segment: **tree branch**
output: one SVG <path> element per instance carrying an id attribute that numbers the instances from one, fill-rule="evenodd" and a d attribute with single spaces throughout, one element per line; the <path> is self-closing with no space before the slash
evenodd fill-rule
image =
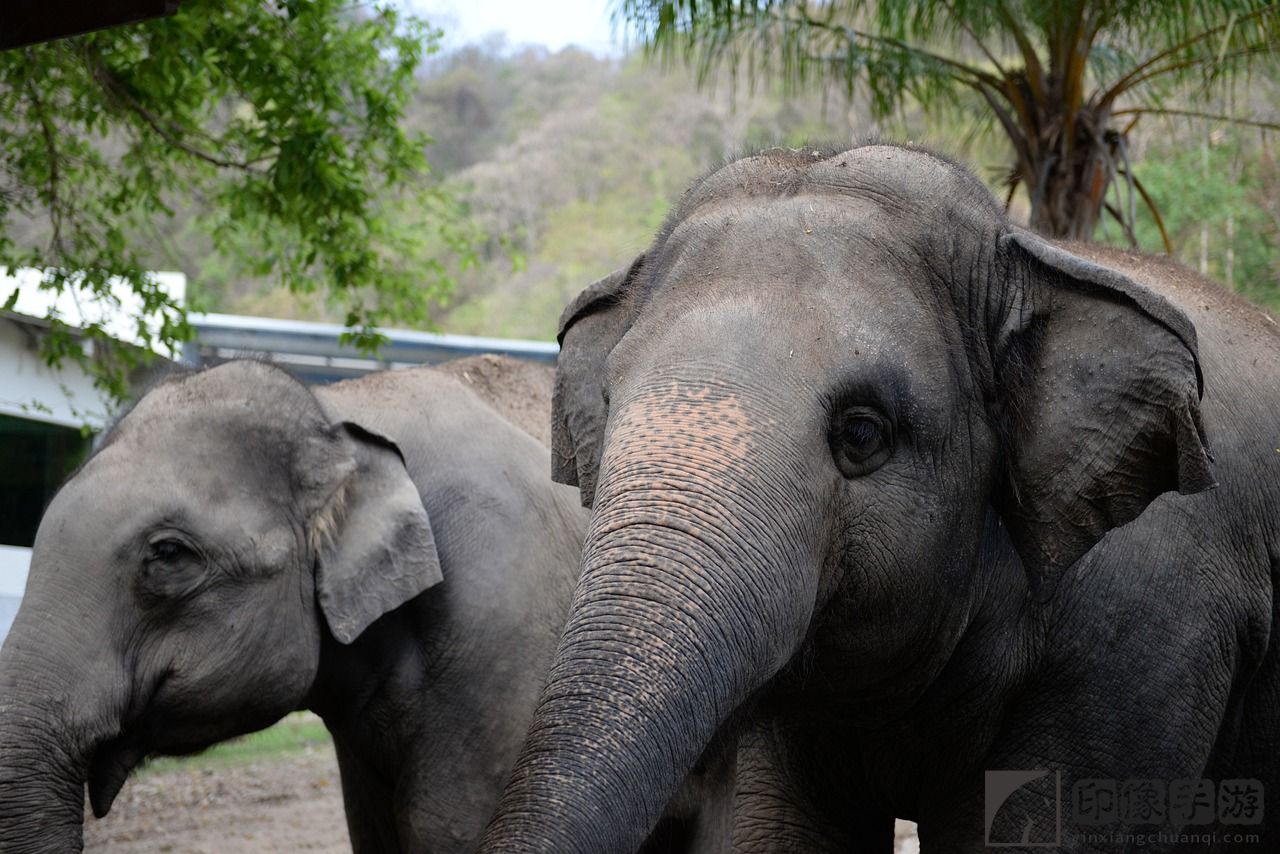
<path id="1" fill-rule="evenodd" d="M 261 174 L 262 170 L 256 169 L 251 162 L 230 160 L 197 148 L 180 137 L 179 133 L 186 133 L 185 129 L 179 128 L 177 133 L 165 127 L 162 120 L 136 99 L 116 76 L 99 62 L 95 61 L 92 64 L 92 74 L 103 87 L 105 92 L 117 102 L 138 117 L 158 135 L 169 144 L 187 154 L 214 166 Z"/>
<path id="2" fill-rule="evenodd" d="M 984 84 L 975 87 L 987 102 L 1005 131 L 1011 142 L 1019 162 L 1020 170 L 1025 171 L 1028 179 L 1034 174 L 1033 164 L 1035 160 L 1030 149 L 1030 140 L 1015 123 L 1013 118 Z"/>
<path id="3" fill-rule="evenodd" d="M 1159 62 L 1197 43 L 1213 36 L 1240 22 L 1267 15 L 1280 10 L 1280 3 L 1273 3 L 1253 12 L 1239 17 L 1233 16 L 1228 22 L 1211 28 L 1158 52 L 1132 69 L 1104 93 L 1098 102 L 1100 106 L 1105 106 L 1130 87 L 1130 79 L 1140 75 Z"/>
<path id="4" fill-rule="evenodd" d="M 1117 169 L 1117 174 L 1122 174 L 1126 177 L 1127 203 L 1126 213 L 1131 229 L 1136 227 L 1136 218 L 1135 191 L 1131 165 L 1128 152 L 1128 142 L 1126 137 L 1122 135 L 1117 139 L 1117 146 L 1123 167 Z"/>
<path id="5" fill-rule="evenodd" d="M 1115 111 L 1112 116 L 1129 115 L 1137 116 L 1146 115 L 1167 115 L 1206 119 L 1244 126 L 1255 127 L 1268 130 L 1280 130 L 1280 123 L 1240 118 L 1222 114 L 1217 114 L 1183 109 L 1135 107 Z"/>
<path id="6" fill-rule="evenodd" d="M 1006 215 L 1010 208 L 1016 192 L 1017 188 L 1021 182 L 1021 177 L 1019 172 L 1015 171 L 1010 177 L 1008 183 L 1008 190 L 1005 198 L 1004 207 Z"/>
<path id="7" fill-rule="evenodd" d="M 842 25 L 819 20 L 810 17 L 807 10 L 802 10 L 800 20 L 807 26 L 842 37 L 848 44 L 856 44 L 861 41 L 881 47 L 891 47 L 904 53 L 922 58 L 941 65 L 956 72 L 952 76 L 963 82 L 979 80 L 998 87 L 1001 81 L 998 77 L 962 62 L 913 46 L 894 38 L 875 34 Z M 785 19 L 778 18 L 781 22 L 786 23 Z"/>
<path id="8" fill-rule="evenodd" d="M 1112 102 L 1121 95 L 1139 85 L 1161 75 L 1188 69 L 1198 65 L 1213 64 L 1230 59 L 1259 54 L 1271 54 L 1275 49 L 1277 44 L 1255 45 L 1219 55 L 1198 57 L 1159 67 L 1132 79 L 1122 87 L 1118 83 L 1101 96 L 1098 102 L 1100 107 Z"/>
<path id="9" fill-rule="evenodd" d="M 1088 56 L 1091 46 L 1091 22 L 1086 11 L 1086 3 L 1081 0 L 1074 11 L 1068 46 L 1068 54 L 1062 83 L 1065 121 L 1064 146 L 1068 160 L 1072 156 L 1075 140 L 1075 129 L 1081 107 L 1085 99 L 1084 90 Z"/>
<path id="10" fill-rule="evenodd" d="M 1122 214 L 1109 202 L 1103 202 L 1103 208 L 1115 218 L 1120 224 L 1132 248 L 1138 248 L 1138 244 L 1136 236 L 1130 224 L 1126 222 Z"/>
<path id="11" fill-rule="evenodd" d="M 941 4 L 955 22 L 959 26 L 967 33 L 983 55 L 990 61 L 1001 77 L 1008 81 L 1010 77 L 994 54 L 990 51 L 964 19 L 955 12 L 953 4 L 949 2 L 942 2 Z"/>
<path id="12" fill-rule="evenodd" d="M 1028 83 L 1032 90 L 1033 97 L 1038 101 L 1043 100 L 1045 90 L 1043 69 L 1034 48 L 1026 34 L 1013 17 L 1002 0 L 996 6 L 998 15 L 1012 36 L 1023 57 L 1024 67 L 1027 73 Z"/>
<path id="13" fill-rule="evenodd" d="M 1163 218 L 1158 208 L 1142 183 L 1135 175 L 1130 175 L 1126 173 L 1126 177 L 1130 177 L 1135 188 L 1152 214 L 1162 239 L 1167 255 L 1174 256 L 1174 251 Z"/>
<path id="14" fill-rule="evenodd" d="M 48 251 L 52 257 L 61 260 L 65 259 L 66 253 L 62 240 L 62 215 L 59 191 L 60 174 L 59 169 L 59 161 L 60 157 L 55 140 L 56 135 L 47 110 L 32 77 L 28 75 L 26 81 L 27 92 L 33 106 L 38 114 L 38 120 L 45 143 L 46 153 L 48 160 L 48 180 L 47 184 L 48 206 L 52 232 Z M 27 50 L 28 60 L 31 67 L 38 67 L 36 63 L 30 59 L 30 54 Z"/>

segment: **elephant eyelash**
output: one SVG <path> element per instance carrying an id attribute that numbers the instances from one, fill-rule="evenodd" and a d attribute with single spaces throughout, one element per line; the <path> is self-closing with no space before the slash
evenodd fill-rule
<path id="1" fill-rule="evenodd" d="M 864 409 L 870 411 L 883 418 L 896 432 L 898 420 L 892 416 L 895 410 L 879 386 L 860 381 L 843 384 L 832 393 L 824 398 L 823 405 L 827 422 L 833 422 L 849 409 Z"/>
<path id="2" fill-rule="evenodd" d="M 202 558 L 201 552 L 183 540 L 172 537 L 166 537 L 154 541 L 149 544 L 148 554 L 146 558 L 147 562 L 172 562 L 189 557 Z"/>
<path id="3" fill-rule="evenodd" d="M 822 401 L 827 421 L 832 422 L 848 409 L 860 407 L 873 411 L 886 420 L 893 435 L 898 438 L 911 437 L 912 425 L 907 416 L 915 410 L 916 399 L 915 390 L 903 364 L 886 362 L 882 360 L 873 361 L 867 356 L 868 361 L 855 376 L 847 376 L 837 381 Z"/>
<path id="4" fill-rule="evenodd" d="M 203 554 L 200 548 L 183 531 L 167 527 L 154 531 L 146 537 L 144 560 L 163 559 L 162 551 L 167 552 L 170 557 L 180 557 L 182 551 L 203 558 Z"/>

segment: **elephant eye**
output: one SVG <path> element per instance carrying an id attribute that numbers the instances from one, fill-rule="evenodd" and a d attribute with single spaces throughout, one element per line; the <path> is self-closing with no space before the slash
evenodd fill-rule
<path id="1" fill-rule="evenodd" d="M 149 542 L 146 547 L 139 579 L 142 591 L 149 597 L 164 599 L 180 598 L 196 589 L 207 575 L 207 562 L 203 554 L 194 546 L 185 540 L 170 536 L 161 536 Z"/>
<path id="2" fill-rule="evenodd" d="M 196 557 L 194 550 L 186 544 L 176 539 L 166 538 L 150 543 L 147 562 L 160 562 L 169 563 L 183 559 Z"/>
<path id="3" fill-rule="evenodd" d="M 878 468 L 890 457 L 892 449 L 892 433 L 889 422 L 882 415 L 866 407 L 852 407 L 838 414 L 833 422 L 830 437 L 830 443 L 834 461 L 844 476 L 850 478 L 865 475 Z"/>

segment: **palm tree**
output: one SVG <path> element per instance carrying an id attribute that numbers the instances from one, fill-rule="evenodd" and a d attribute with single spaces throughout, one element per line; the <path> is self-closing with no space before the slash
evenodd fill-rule
<path id="1" fill-rule="evenodd" d="M 617 0 L 616 17 L 635 31 L 650 50 L 668 58 L 677 51 L 696 65 L 703 80 L 722 63 L 735 72 L 745 62 L 753 75 L 779 74 L 791 86 L 839 80 L 849 96 L 863 86 L 878 117 L 894 113 L 910 98 L 927 108 L 953 103 L 964 91 L 973 94 L 1011 142 L 1014 160 L 1007 177 L 1008 203 L 1019 185 L 1029 194 L 1031 226 L 1048 236 L 1089 240 L 1105 211 L 1119 221 L 1132 242 L 1137 198 L 1150 208 L 1169 249 L 1159 211 L 1130 166 L 1130 132 L 1145 115 L 1197 117 L 1278 130 L 1276 119 L 1212 108 L 1214 98 L 1230 97 L 1241 77 L 1261 67 L 1273 68 L 1280 45 L 1280 4 L 1248 0 L 838 0 L 812 3 L 772 0 Z"/>

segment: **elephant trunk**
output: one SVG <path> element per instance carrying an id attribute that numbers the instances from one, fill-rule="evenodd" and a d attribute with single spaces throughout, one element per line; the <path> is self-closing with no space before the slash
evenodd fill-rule
<path id="1" fill-rule="evenodd" d="M 82 851 L 84 784 L 87 773 L 87 750 L 69 741 L 65 730 L 55 722 L 62 721 L 62 699 L 70 694 L 63 678 L 33 660 L 23 647 L 20 638 L 11 636 L 0 655 L 0 850 L 8 854 L 35 854 Z"/>
<path id="2" fill-rule="evenodd" d="M 530 854 L 594 854 L 637 850 L 667 803 L 730 714 L 782 667 L 800 645 L 813 605 L 817 583 L 803 563 L 810 551 L 798 500 L 777 488 L 761 488 L 761 477 L 775 484 L 797 481 L 767 473 L 771 467 L 794 465 L 794 456 L 760 438 L 734 397 L 702 390 L 692 396 L 674 389 L 672 395 L 695 400 L 704 430 L 670 428 L 661 400 L 620 410 L 604 460 L 596 512 L 583 554 L 583 572 L 574 605 L 524 749 L 481 851 Z"/>
<path id="3" fill-rule="evenodd" d="M 0 652 L 0 852 L 7 854 L 36 854 L 82 851 L 85 784 L 93 776 L 98 782 L 94 811 L 101 816 L 127 773 L 103 747 L 119 732 L 117 708 L 120 698 L 118 674 L 101 644 L 90 642 L 99 621 L 92 608 L 92 597 L 76 596 L 65 587 L 42 585 L 33 577 L 22 606 Z"/>

